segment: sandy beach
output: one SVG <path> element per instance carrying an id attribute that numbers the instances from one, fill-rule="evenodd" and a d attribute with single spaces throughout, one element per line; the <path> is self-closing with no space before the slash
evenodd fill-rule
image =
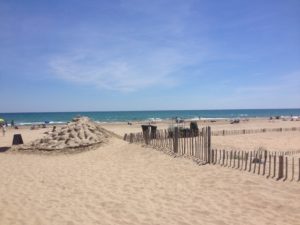
<path id="1" fill-rule="evenodd" d="M 146 148 L 136 144 L 130 144 L 116 137 L 111 137 L 108 142 L 96 149 L 74 154 L 39 154 L 5 151 L 4 147 L 10 147 L 14 133 L 21 133 L 25 144 L 45 135 L 51 128 L 32 130 L 27 127 L 22 127 L 18 130 L 9 129 L 4 137 L 0 137 L 0 170 L 0 224 L 46 224 L 149 224 L 258 224 L 290 224 L 295 225 L 299 224 L 300 192 L 299 182 L 287 182 L 277 181 L 245 172 L 210 165 L 200 166 L 188 159 L 180 158 L 175 158 L 151 148 Z M 299 132 L 271 132 L 262 134 L 241 135 L 213 137 L 214 147 L 221 148 L 252 149 L 263 147 L 269 150 L 283 151 L 293 149 L 300 150 Z M 208 122 L 199 123 L 199 126 L 210 125 L 216 130 L 229 129 L 295 127 L 300 127 L 300 121 L 279 121 L 272 122 L 266 120 L 251 120 L 232 125 L 225 121 L 212 123 Z M 129 124 L 103 124 L 103 127 L 122 136 L 126 133 L 141 131 L 140 124 L 128 125 Z M 159 129 L 168 128 L 168 122 L 156 123 Z"/>

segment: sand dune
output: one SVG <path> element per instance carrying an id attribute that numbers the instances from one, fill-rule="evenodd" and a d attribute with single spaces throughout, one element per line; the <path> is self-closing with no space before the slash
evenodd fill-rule
<path id="1" fill-rule="evenodd" d="M 278 182 L 251 174 L 215 166 L 198 166 L 190 160 L 181 158 L 173 158 L 155 150 L 124 142 L 114 137 L 110 144 L 91 151 L 69 155 L 40 155 L 13 153 L 8 152 L 0 154 L 0 179 L 2 183 L 0 187 L 0 224 L 137 224 L 262 224 L 299 224 L 300 219 L 299 208 L 300 191 L 298 183 Z"/>

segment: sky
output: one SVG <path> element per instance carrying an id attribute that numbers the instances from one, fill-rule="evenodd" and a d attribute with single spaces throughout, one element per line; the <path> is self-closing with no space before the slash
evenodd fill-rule
<path id="1" fill-rule="evenodd" d="M 225 0 L 96 0 L 63 0 L 57 1 L 35 0 L 0 0 L 0 93 L 1 99 L 0 112 L 88 111 L 198 109 L 296 108 L 300 108 L 300 0 Z"/>

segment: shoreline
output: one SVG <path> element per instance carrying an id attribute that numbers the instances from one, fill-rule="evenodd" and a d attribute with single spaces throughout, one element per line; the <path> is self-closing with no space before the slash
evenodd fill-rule
<path id="1" fill-rule="evenodd" d="M 226 122 L 238 119 L 238 120 L 243 121 L 255 120 L 256 121 L 262 120 L 279 121 L 300 121 L 300 116 L 281 116 L 278 118 L 274 117 L 230 117 L 226 118 L 212 117 L 207 117 L 191 118 L 183 119 L 179 117 L 176 117 L 183 122 L 180 123 L 199 122 L 214 122 Z M 144 123 L 156 124 L 159 123 L 176 123 L 175 118 L 173 119 L 168 118 L 166 119 L 162 119 L 158 118 L 154 119 L 150 118 L 151 119 L 139 120 L 134 120 L 136 119 L 128 120 L 94 120 L 96 123 L 101 124 L 118 124 L 139 123 L 137 124 Z M 15 126 L 23 127 L 43 125 L 50 126 L 64 125 L 70 122 L 71 121 L 49 121 L 49 123 L 46 123 L 41 121 L 39 122 L 15 122 Z M 12 127 L 10 123 L 8 123 L 8 127 Z"/>

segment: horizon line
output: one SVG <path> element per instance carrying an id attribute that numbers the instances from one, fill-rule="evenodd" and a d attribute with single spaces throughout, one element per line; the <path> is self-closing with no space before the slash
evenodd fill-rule
<path id="1" fill-rule="evenodd" d="M 213 110 L 217 111 L 226 110 L 268 110 L 293 110 L 297 109 L 300 110 L 300 106 L 299 108 L 292 108 L 286 107 L 288 108 L 242 108 L 214 109 L 164 109 L 138 110 L 97 110 L 77 111 L 33 111 L 13 112 L 0 112 L 0 114 L 8 114 L 27 113 L 77 113 L 86 112 L 90 113 L 97 112 L 144 112 L 163 111 L 208 111 Z"/>

